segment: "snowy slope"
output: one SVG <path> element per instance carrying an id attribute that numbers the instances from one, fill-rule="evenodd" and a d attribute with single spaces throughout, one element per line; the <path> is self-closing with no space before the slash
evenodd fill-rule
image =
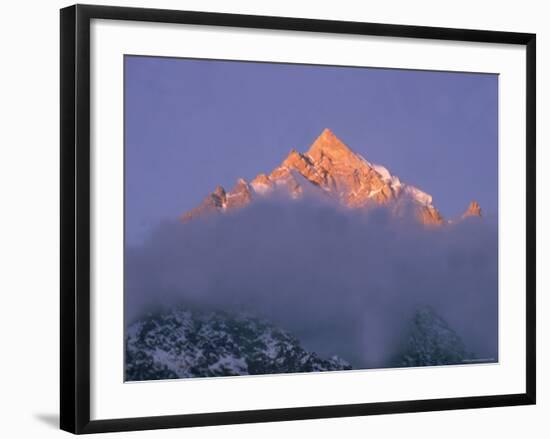
<path id="1" fill-rule="evenodd" d="M 308 352 L 301 347 L 299 341 L 287 332 L 275 327 L 268 322 L 245 316 L 237 316 L 221 312 L 193 312 L 179 308 L 168 313 L 155 316 L 151 315 L 133 324 L 128 328 L 126 336 L 126 380 L 131 381 L 194 377 L 204 377 L 341 370 L 352 369 L 348 363 L 337 357 L 324 359 L 312 352 Z"/>

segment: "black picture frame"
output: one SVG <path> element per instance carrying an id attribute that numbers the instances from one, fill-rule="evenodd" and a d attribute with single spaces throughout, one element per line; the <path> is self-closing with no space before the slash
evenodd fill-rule
<path id="1" fill-rule="evenodd" d="M 60 61 L 61 213 L 60 358 L 60 428 L 76 434 L 151 429 L 338 417 L 536 404 L 536 295 L 535 291 L 536 225 L 535 185 L 536 135 L 536 34 L 352 22 L 184 11 L 103 6 L 75 5 L 60 10 Z M 90 420 L 90 413 L 90 122 L 90 23 L 91 19 L 121 20 L 315 32 L 494 43 L 521 45 L 526 46 L 526 161 L 527 165 L 526 232 L 526 365 L 526 392 L 515 394 L 325 406 L 145 417 L 122 419 Z"/>

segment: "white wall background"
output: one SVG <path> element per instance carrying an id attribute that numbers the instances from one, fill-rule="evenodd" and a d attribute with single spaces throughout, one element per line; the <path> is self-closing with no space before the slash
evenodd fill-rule
<path id="1" fill-rule="evenodd" d="M 58 194 L 59 92 L 59 27 L 58 10 L 70 2 L 32 0 L 3 4 L 1 25 L 0 110 L 0 293 L 1 297 L 0 334 L 0 433 L 3 437 L 60 437 L 67 434 L 57 430 L 58 414 L 58 366 L 59 198 Z M 550 221 L 550 177 L 543 172 L 550 167 L 550 154 L 544 148 L 550 132 L 543 122 L 549 119 L 550 89 L 545 79 L 550 77 L 550 15 L 543 1 L 525 0 L 518 2 L 467 0 L 448 2 L 433 0 L 340 1 L 272 0 L 261 2 L 250 0 L 202 0 L 112 1 L 104 0 L 99 4 L 105 4 L 287 16 L 529 32 L 537 32 L 538 58 L 538 267 L 538 406 L 323 420 L 116 434 L 104 435 L 111 437 L 169 438 L 173 437 L 206 438 L 231 437 L 249 438 L 264 437 L 370 437 L 447 438 L 516 437 L 543 438 L 550 434 L 550 381 L 547 377 L 550 328 L 544 317 L 550 312 L 550 302 L 542 296 L 550 287 L 549 263 L 550 235 L 543 225 Z"/>

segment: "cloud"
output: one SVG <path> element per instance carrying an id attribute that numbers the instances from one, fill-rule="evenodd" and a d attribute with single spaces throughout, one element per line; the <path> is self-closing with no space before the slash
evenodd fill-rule
<path id="1" fill-rule="evenodd" d="M 418 224 L 410 213 L 396 217 L 383 207 L 369 211 L 345 210 L 312 198 L 289 202 L 275 198 L 268 201 L 260 200 L 244 209 L 187 223 L 167 222 L 159 226 L 142 246 L 126 249 L 125 270 L 125 310 L 128 323 L 143 314 L 176 305 L 247 312 L 266 318 L 297 336 L 306 348 L 327 356 L 337 354 L 349 361 L 356 367 L 381 367 L 386 365 L 403 338 L 414 312 L 421 306 L 430 306 L 462 337 L 468 350 L 481 356 L 497 358 L 498 236 L 496 223 L 474 218 L 446 227 L 426 228 Z"/>

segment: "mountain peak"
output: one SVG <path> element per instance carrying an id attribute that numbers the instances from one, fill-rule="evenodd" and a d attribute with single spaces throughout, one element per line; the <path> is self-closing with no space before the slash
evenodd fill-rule
<path id="1" fill-rule="evenodd" d="M 291 167 L 297 162 L 301 160 L 302 159 L 302 155 L 294 148 L 291 149 L 291 150 L 284 161 L 283 160 L 282 166 Z"/>
<path id="2" fill-rule="evenodd" d="M 327 156 L 332 159 L 341 160 L 345 160 L 356 154 L 342 141 L 328 128 L 325 128 L 311 146 L 307 153 L 311 157 L 315 160 L 320 160 L 323 156 Z"/>
<path id="3" fill-rule="evenodd" d="M 224 198 L 226 195 L 225 189 L 220 185 L 217 185 L 213 193 L 213 195 L 215 195 L 220 198 Z"/>
<path id="4" fill-rule="evenodd" d="M 463 218 L 470 217 L 481 217 L 482 213 L 481 208 L 478 202 L 474 200 L 475 201 L 471 201 L 467 209 L 463 215 Z"/>
<path id="5" fill-rule="evenodd" d="M 333 132 L 330 128 L 324 128 L 321 134 L 321 136 L 324 136 L 329 138 L 332 137 L 336 137 Z"/>
<path id="6" fill-rule="evenodd" d="M 426 225 L 443 224 L 444 220 L 432 203 L 432 197 L 416 187 L 403 183 L 386 168 L 366 161 L 361 155 L 357 154 L 333 133 L 326 127 L 311 145 L 307 153 L 301 153 L 293 148 L 280 165 L 269 174 L 259 174 L 249 182 L 240 178 L 234 187 L 227 192 L 221 187 L 217 187 L 203 202 L 200 206 L 183 215 L 184 221 L 211 212 L 223 212 L 246 206 L 260 196 L 267 196 L 274 191 L 286 191 L 292 199 L 296 199 L 311 191 L 333 199 L 346 208 L 367 208 L 374 205 L 390 205 L 397 211 L 412 201 L 419 220 Z M 468 209 L 467 216 L 480 216 L 481 209 L 477 203 L 473 202 Z"/>

